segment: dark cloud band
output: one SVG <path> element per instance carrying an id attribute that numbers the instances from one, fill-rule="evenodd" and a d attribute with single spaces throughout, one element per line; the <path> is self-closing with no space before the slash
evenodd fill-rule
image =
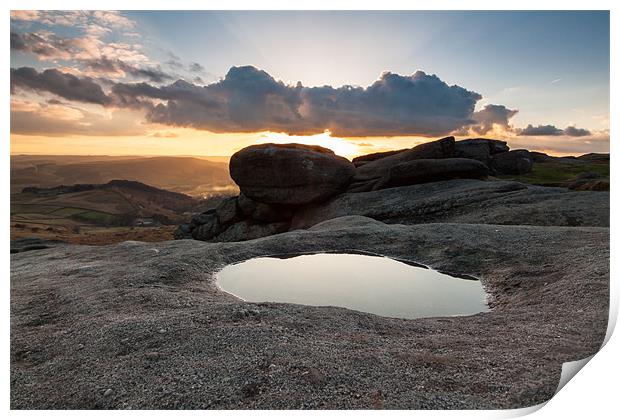
<path id="1" fill-rule="evenodd" d="M 530 124 L 523 129 L 518 130 L 518 134 L 522 136 L 560 136 L 579 137 L 588 136 L 592 134 L 589 130 L 581 128 L 577 128 L 573 126 L 566 127 L 565 129 L 560 129 L 552 125 L 542 125 L 534 126 Z"/>
<path id="2" fill-rule="evenodd" d="M 48 92 L 69 100 L 102 105 L 106 106 L 110 104 L 111 100 L 103 91 L 100 85 L 92 79 L 88 77 L 78 77 L 68 73 L 64 73 L 54 69 L 48 69 L 39 73 L 34 68 L 26 67 L 22 67 L 17 69 L 11 69 L 11 93 L 17 88 L 27 89 L 39 92 Z"/>
<path id="3" fill-rule="evenodd" d="M 347 86 L 336 88 L 329 86 L 308 88 L 301 85 L 288 85 L 276 80 L 265 72 L 250 66 L 231 68 L 224 80 L 205 86 L 199 86 L 179 80 L 171 85 L 158 87 L 145 83 L 119 83 L 113 86 L 112 94 L 121 105 L 149 108 L 147 116 L 150 121 L 169 125 L 190 127 L 218 132 L 240 132 L 275 131 L 293 134 L 313 134 L 329 130 L 336 136 L 352 136 L 441 135 L 475 122 L 471 117 L 476 103 L 482 96 L 458 86 L 449 86 L 437 77 L 420 71 L 408 77 L 386 72 L 374 83 L 366 88 Z"/>
<path id="4" fill-rule="evenodd" d="M 295 85 L 288 85 L 275 79 L 266 72 L 250 66 L 231 68 L 224 79 L 209 85 L 198 85 L 182 80 L 166 85 L 156 85 L 149 83 L 116 83 L 108 81 L 105 92 L 96 79 L 76 76 L 51 69 L 42 72 L 26 67 L 11 70 L 11 90 L 18 88 L 51 93 L 64 99 L 113 107 L 144 110 L 148 121 L 172 126 L 187 127 L 215 132 L 252 132 L 269 131 L 300 135 L 314 134 L 329 130 L 336 136 L 353 137 L 380 136 L 438 136 L 448 134 L 488 134 L 498 125 L 521 136 L 565 136 L 578 137 L 591 135 L 588 130 L 572 127 L 562 130 L 550 125 L 513 129 L 508 122 L 518 112 L 501 105 L 488 105 L 474 113 L 476 102 L 482 98 L 479 94 L 455 85 L 449 86 L 436 76 L 419 71 L 410 76 L 403 76 L 387 72 L 371 85 L 365 88 L 353 86 L 331 87 L 305 87 L 299 82 Z M 128 72 L 132 71 L 117 61 L 103 59 L 89 64 L 101 71 L 119 68 Z"/>

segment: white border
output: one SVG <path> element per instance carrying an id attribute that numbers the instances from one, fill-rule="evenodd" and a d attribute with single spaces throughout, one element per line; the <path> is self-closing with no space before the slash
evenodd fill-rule
<path id="1" fill-rule="evenodd" d="M 470 0 L 466 1 L 452 0 L 416 1 L 394 0 L 370 1 L 364 0 L 352 1 L 322 0 L 306 1 L 264 0 L 259 3 L 248 0 L 210 1 L 177 0 L 172 3 L 133 0 L 83 1 L 72 0 L 46 1 L 9 1 L 5 2 L 5 13 L 1 22 L 5 36 L 9 34 L 9 20 L 8 11 L 12 9 L 80 9 L 86 6 L 90 9 L 147 10 L 166 10 L 173 6 L 177 9 L 246 10 L 272 10 L 277 9 L 300 10 L 380 10 L 384 9 L 407 10 L 611 10 L 611 79 L 610 130 L 613 136 L 618 125 L 618 82 L 614 77 L 620 70 L 618 63 L 619 52 L 620 2 L 608 0 L 565 1 L 541 0 Z M 610 418 L 618 409 L 616 386 L 618 382 L 618 362 L 616 354 L 620 354 L 617 337 L 612 336 L 606 346 L 584 367 L 575 380 L 571 381 L 541 409 L 530 415 L 531 419 L 561 418 L 565 419 Z M 464 412 L 460 411 L 390 411 L 384 412 L 334 411 L 298 411 L 294 412 L 274 411 L 175 412 L 153 411 L 109 412 L 87 412 L 52 411 L 40 412 L 14 411 L 9 414 L 20 419 L 44 416 L 60 418 L 80 418 L 85 415 L 98 419 L 113 417 L 163 418 L 168 416 L 194 418 L 208 416 L 261 419 L 287 419 L 292 416 L 299 417 L 319 416 L 323 417 L 378 418 L 408 418 L 413 415 L 417 418 L 500 418 L 526 414 L 532 410 L 525 409 L 511 412 L 493 411 Z M 5 275 L 3 292 L 4 316 L 1 329 L 3 362 L 0 369 L 2 381 L 2 400 L 5 410 L 9 410 L 9 387 L 10 383 L 9 366 L 9 272 L 10 262 L 8 245 L 9 231 L 9 173 L 9 64 L 2 69 L 5 82 L 3 86 L 5 93 L 1 115 L 4 134 L 2 142 L 2 167 L 4 175 L 2 185 L 4 222 L 1 226 L 3 238 L 1 256 Z M 615 255 L 616 243 L 612 238 L 611 274 L 612 284 L 610 332 L 617 317 L 618 299 L 614 277 L 618 272 Z M 612 153 L 612 215 L 617 203 L 616 196 L 613 191 L 619 181 L 615 167 L 615 147 L 611 141 L 610 149 Z M 9 56 L 9 44 L 6 38 L 2 46 L 5 58 Z M 612 232 L 616 224 L 612 216 Z"/>

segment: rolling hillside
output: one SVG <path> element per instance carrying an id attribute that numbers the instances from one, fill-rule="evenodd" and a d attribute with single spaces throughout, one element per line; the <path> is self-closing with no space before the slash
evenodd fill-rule
<path id="1" fill-rule="evenodd" d="M 213 198 L 207 200 L 197 199 L 184 194 L 165 190 L 134 181 L 120 180 L 113 180 L 104 184 L 79 184 L 68 186 L 63 185 L 49 188 L 27 187 L 20 193 L 11 194 L 11 239 L 35 236 L 76 242 L 97 244 L 117 242 L 121 240 L 161 240 L 172 239 L 172 232 L 176 226 L 206 205 L 212 205 Z"/>
<path id="2" fill-rule="evenodd" d="M 48 187 L 59 185 L 86 184 L 103 184 L 115 179 L 132 180 L 168 190 L 203 198 L 223 192 L 234 192 L 236 188 L 228 173 L 228 163 L 220 161 L 216 162 L 201 158 L 189 157 L 135 157 L 127 156 L 121 157 L 99 156 L 24 156 L 11 156 L 11 191 L 16 193 L 29 186 Z"/>

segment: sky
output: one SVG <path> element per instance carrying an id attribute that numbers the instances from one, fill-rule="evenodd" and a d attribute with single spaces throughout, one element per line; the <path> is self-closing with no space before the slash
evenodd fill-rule
<path id="1" fill-rule="evenodd" d="M 384 150 L 399 149 L 445 136 L 497 138 L 508 141 L 510 146 L 562 155 L 609 151 L 609 13 L 576 11 L 495 12 L 403 11 L 248 12 L 174 11 L 12 11 L 11 16 L 11 154 L 186 155 L 226 156 L 245 146 L 265 142 L 293 142 L 324 145 L 347 157 Z"/>

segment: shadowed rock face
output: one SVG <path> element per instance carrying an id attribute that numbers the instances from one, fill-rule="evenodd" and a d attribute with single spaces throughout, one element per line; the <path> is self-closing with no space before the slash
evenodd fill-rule
<path id="1" fill-rule="evenodd" d="M 510 175 L 520 175 L 528 173 L 532 170 L 533 160 L 528 150 L 514 150 L 507 152 L 501 153 L 494 155 L 491 161 L 491 167 L 497 174 Z"/>
<path id="2" fill-rule="evenodd" d="M 389 155 L 369 162 L 356 168 L 353 182 L 366 181 L 375 179 L 379 179 L 385 176 L 393 166 L 416 159 L 440 159 L 454 157 L 455 141 L 454 137 L 447 137 L 436 141 L 425 143 L 399 153 Z"/>
<path id="3" fill-rule="evenodd" d="M 330 150 L 317 146 L 309 146 L 297 144 L 280 145 L 276 144 L 263 144 L 245 148 L 234 154 L 230 161 L 230 175 L 239 186 L 242 193 L 247 197 L 255 201 L 271 204 L 299 205 L 323 201 L 344 191 L 353 175 L 354 167 L 347 159 L 336 155 Z"/>
<path id="4" fill-rule="evenodd" d="M 374 190 L 382 189 L 391 187 L 413 185 L 423 183 L 459 178 L 468 178 L 470 179 L 483 178 L 489 175 L 489 170 L 486 165 L 476 160 L 460 158 L 448 158 L 446 159 L 419 159 L 402 163 L 390 168 L 388 175 L 382 180 L 374 186 Z"/>
<path id="5" fill-rule="evenodd" d="M 498 153 L 508 152 L 509 148 L 506 142 L 497 140 L 480 138 L 473 139 L 469 139 L 457 141 L 455 145 L 455 150 L 454 157 L 473 159 L 488 165 L 492 156 Z"/>

